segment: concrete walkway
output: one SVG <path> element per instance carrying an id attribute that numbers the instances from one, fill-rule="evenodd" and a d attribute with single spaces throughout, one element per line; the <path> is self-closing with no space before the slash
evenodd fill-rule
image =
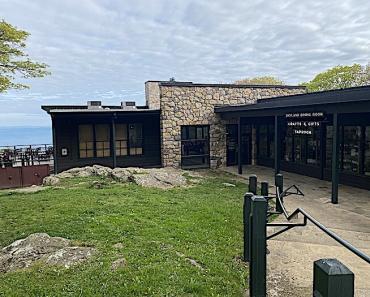
<path id="1" fill-rule="evenodd" d="M 312 296 L 313 261 L 323 258 L 336 258 L 344 264 L 355 273 L 355 296 L 361 297 L 370 296 L 370 265 L 340 245 L 309 222 L 307 227 L 297 227 L 278 236 L 268 242 L 268 248 L 270 252 L 267 259 L 268 263 L 268 288 L 269 296 Z M 339 185 L 339 204 L 335 205 L 330 203 L 331 191 L 331 186 L 329 182 L 291 173 L 283 172 L 284 178 L 284 188 L 294 184 L 298 186 L 306 196 L 293 196 L 286 197 L 284 201 L 289 214 L 299 207 L 304 209 L 328 228 L 370 256 L 370 191 L 360 189 L 347 186 Z M 247 178 L 252 174 L 256 174 L 259 181 L 268 181 L 270 185 L 270 193 L 274 194 L 274 171 L 270 168 L 255 166 L 243 167 L 243 177 Z M 237 174 L 237 167 L 226 167 L 225 171 Z M 285 217 L 281 216 L 276 220 L 285 221 Z M 275 231 L 269 228 L 268 233 Z"/>

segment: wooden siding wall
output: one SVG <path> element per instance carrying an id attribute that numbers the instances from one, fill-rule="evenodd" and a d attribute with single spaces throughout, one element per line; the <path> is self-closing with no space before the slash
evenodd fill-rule
<path id="1" fill-rule="evenodd" d="M 75 167 L 82 167 L 97 164 L 113 168 L 113 153 L 111 149 L 110 157 L 79 158 L 79 149 L 78 126 L 81 124 L 107 124 L 111 125 L 112 121 L 112 115 L 104 115 L 94 116 L 81 114 L 79 115 L 62 115 L 54 116 L 53 120 L 55 129 L 56 147 L 56 161 L 57 173 Z M 161 163 L 160 148 L 160 130 L 159 115 L 139 115 L 117 115 L 115 118 L 115 124 L 124 123 L 142 123 L 143 127 L 143 155 L 129 156 L 117 156 L 117 167 L 128 167 L 132 166 L 139 167 L 160 167 Z M 61 152 L 63 147 L 68 149 L 68 156 L 62 156 Z M 111 140 L 112 143 L 112 135 Z"/>

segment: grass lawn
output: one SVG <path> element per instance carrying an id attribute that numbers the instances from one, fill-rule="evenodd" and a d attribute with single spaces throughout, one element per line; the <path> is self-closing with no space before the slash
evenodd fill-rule
<path id="1" fill-rule="evenodd" d="M 211 173 L 202 182 L 192 187 L 167 190 L 143 187 L 131 184 L 113 184 L 108 180 L 93 178 L 78 178 L 65 180 L 62 188 L 52 188 L 33 194 L 15 194 L 9 195 L 7 191 L 0 191 L 0 248 L 16 240 L 37 232 L 45 232 L 52 236 L 59 236 L 71 239 L 80 244 L 95 246 L 98 251 L 93 258 L 84 264 L 67 269 L 59 267 L 48 267 L 39 264 L 24 270 L 0 275 L 0 296 L 179 296 L 243 296 L 247 283 L 248 268 L 238 259 L 242 253 L 242 210 L 243 194 L 246 190 L 246 185 L 227 175 Z M 123 257 L 127 260 L 127 266 L 115 271 L 111 269 L 112 261 Z M 188 262 L 185 257 L 191 258 L 202 264 L 205 269 L 202 270 Z M 94 180 L 100 180 L 104 185 L 102 189 L 96 189 L 91 186 Z M 118 242 L 123 243 L 123 248 L 119 251 L 112 246 Z M 234 183 L 237 187 L 225 187 L 222 182 Z M 180 253 L 186 256 L 181 258 Z"/>

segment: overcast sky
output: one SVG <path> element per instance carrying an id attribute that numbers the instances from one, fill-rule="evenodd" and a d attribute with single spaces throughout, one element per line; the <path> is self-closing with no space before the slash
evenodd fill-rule
<path id="1" fill-rule="evenodd" d="M 339 64 L 366 63 L 370 60 L 370 0 L 273 0 L 267 1 L 247 0 L 198 0 L 194 1 L 178 0 L 62 0 L 0 0 L 0 18 L 31 33 L 27 51 L 33 59 L 49 64 L 52 75 L 48 78 L 31 80 L 32 89 L 0 94 L 0 126 L 50 126 L 50 118 L 39 108 L 43 104 L 80 104 L 90 100 L 101 100 L 105 103 L 115 104 L 123 100 L 136 100 L 138 104 L 144 104 L 144 81 L 149 80 L 168 80 L 171 76 L 180 81 L 227 83 L 245 77 L 272 75 L 277 76 L 289 84 L 310 80 L 316 73 Z"/>

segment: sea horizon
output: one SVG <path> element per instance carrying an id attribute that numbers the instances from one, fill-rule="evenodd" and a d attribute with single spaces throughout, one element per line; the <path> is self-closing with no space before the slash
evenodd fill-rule
<path id="1" fill-rule="evenodd" d="M 52 144 L 52 132 L 51 127 L 43 126 L 38 127 L 20 126 L 15 126 L 11 127 L 0 127 L 0 146 L 8 146 L 23 145 L 46 144 Z"/>

